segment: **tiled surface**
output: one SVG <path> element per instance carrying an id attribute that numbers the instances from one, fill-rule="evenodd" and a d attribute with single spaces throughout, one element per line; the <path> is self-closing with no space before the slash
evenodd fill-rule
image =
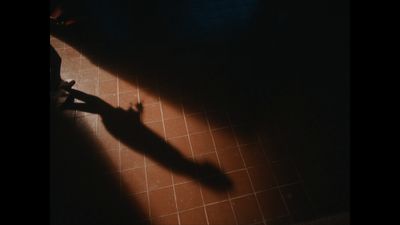
<path id="1" fill-rule="evenodd" d="M 207 224 L 207 219 L 205 214 L 204 207 L 200 207 L 202 208 L 197 208 L 182 212 L 179 213 L 180 220 L 181 224 L 190 225 Z"/>
<path id="2" fill-rule="evenodd" d="M 209 223 L 210 225 L 229 224 L 235 224 L 235 217 L 232 210 L 231 204 L 227 201 L 223 202 L 217 203 L 216 204 L 210 205 L 206 207 L 208 219 L 209 219 Z"/>
<path id="3" fill-rule="evenodd" d="M 163 92 L 164 88 L 159 88 L 156 80 L 153 89 L 147 88 L 154 83 L 137 80 L 126 81 L 117 74 L 106 70 L 94 64 L 74 49 L 51 36 L 50 41 L 62 57 L 62 78 L 77 80 L 76 89 L 99 97 L 114 107 L 118 106 L 125 109 L 139 102 L 143 103 L 144 108 L 142 118 L 143 124 L 159 138 L 165 141 L 191 163 L 211 163 L 231 180 L 233 186 L 231 190 L 218 191 L 204 185 L 195 178 L 174 172 L 134 148 L 122 144 L 105 128 L 100 117 L 94 114 L 75 111 L 69 112 L 80 126 L 87 126 L 103 148 L 103 155 L 111 162 L 111 167 L 103 173 L 116 174 L 120 179 L 122 197 L 127 195 L 148 213 L 147 218 L 154 225 L 170 224 L 191 225 L 189 224 L 226 225 L 291 224 L 292 219 L 311 215 L 312 207 L 303 188 L 301 179 L 293 162 L 279 155 L 265 136 L 235 120 L 235 116 L 230 116 L 230 112 L 208 111 L 201 102 L 190 101 L 183 96 L 176 96 L 180 100 L 164 99 Z M 206 180 L 219 180 L 214 177 L 202 177 Z"/>
<path id="4" fill-rule="evenodd" d="M 262 216 L 255 197 L 253 194 L 247 196 L 238 198 L 233 200 L 232 203 L 233 208 L 239 225 L 244 225 L 253 224 L 262 221 Z"/>
<path id="5" fill-rule="evenodd" d="M 201 191 L 199 185 L 194 182 L 187 182 L 189 183 L 180 184 L 175 186 L 175 190 L 178 209 L 180 211 L 189 209 L 204 205 L 203 204 L 202 200 Z"/>
<path id="6" fill-rule="evenodd" d="M 148 166 L 147 167 L 147 172 L 148 186 L 149 190 L 153 190 L 158 189 L 172 185 L 172 178 L 171 173 L 158 165 L 150 165 Z"/>

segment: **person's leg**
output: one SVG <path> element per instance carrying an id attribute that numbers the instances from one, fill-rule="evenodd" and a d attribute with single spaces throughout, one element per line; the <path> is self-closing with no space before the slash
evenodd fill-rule
<path id="1" fill-rule="evenodd" d="M 75 81 L 74 80 L 64 81 L 61 77 L 61 70 L 60 72 L 61 66 L 61 58 L 53 47 L 50 44 L 50 89 L 51 91 L 55 91 L 61 88 L 67 90 L 71 88 L 75 83 Z"/>
<path id="2" fill-rule="evenodd" d="M 50 91 L 53 92 L 57 90 L 61 81 L 60 69 L 61 67 L 61 58 L 53 47 L 53 46 L 50 45 Z"/>
<path id="3" fill-rule="evenodd" d="M 61 58 L 53 47 L 50 44 L 50 97 L 52 102 L 54 102 L 57 107 L 61 107 L 64 103 L 68 103 L 71 99 L 72 98 L 69 98 L 67 90 L 71 89 L 71 87 L 75 84 L 74 80 L 69 81 L 65 81 L 61 79 Z"/>

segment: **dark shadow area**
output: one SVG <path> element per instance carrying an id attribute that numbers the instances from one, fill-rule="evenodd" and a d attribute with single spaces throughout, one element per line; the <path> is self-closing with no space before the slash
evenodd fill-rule
<path id="1" fill-rule="evenodd" d="M 221 171 L 215 165 L 208 163 L 196 163 L 182 155 L 179 151 L 169 144 L 161 137 L 144 125 L 141 121 L 140 115 L 144 108 L 139 104 L 137 110 L 131 108 L 127 110 L 120 108 L 115 108 L 98 97 L 81 92 L 77 90 L 71 89 L 69 94 L 73 97 L 85 103 L 76 103 L 72 102 L 66 105 L 64 109 L 69 109 L 92 113 L 100 115 L 105 126 L 109 133 L 131 149 L 144 154 L 164 167 L 174 172 L 187 177 L 198 180 L 201 184 L 218 191 L 225 191 L 232 188 L 232 181 Z M 214 176 L 219 179 L 206 179 Z"/>
<path id="2" fill-rule="evenodd" d="M 108 161 L 102 154 L 102 147 L 97 144 L 90 136 L 90 132 L 82 126 L 77 126 L 72 119 L 66 116 L 56 109 L 52 107 L 50 111 L 50 136 L 51 140 L 50 145 L 50 224 L 55 225 L 107 225 L 112 224 L 135 225 L 141 224 L 145 225 L 149 225 L 146 209 L 142 209 L 133 197 L 129 197 L 123 183 L 120 185 L 120 181 L 117 174 L 106 174 L 109 169 L 110 165 Z"/>
<path id="3" fill-rule="evenodd" d="M 79 1 L 69 1 L 68 8 L 81 22 L 65 29 L 51 28 L 55 35 L 77 49 L 102 68 L 118 74 L 123 79 L 134 83 L 137 77 L 150 91 L 162 86 L 165 100 L 173 102 L 176 96 L 184 96 L 186 101 L 195 105 L 204 105 L 206 109 L 220 109 L 233 115 L 236 121 L 248 122 L 253 130 L 263 130 L 278 145 L 275 151 L 288 152 L 297 162 L 305 183 L 306 189 L 315 206 L 317 218 L 349 210 L 349 121 L 349 88 L 349 7 L 347 1 L 316 0 L 296 1 L 201 1 L 172 1 L 83 0 Z M 218 21 L 228 21 L 233 16 L 244 15 L 245 8 L 251 8 L 253 3 L 257 6 L 251 15 L 242 20 L 217 26 Z M 196 19 L 195 15 L 203 15 L 204 20 Z M 241 27 L 236 27 L 231 24 L 245 24 Z M 158 84 L 153 86 L 152 80 L 157 80 Z M 123 134 L 117 134 L 124 139 Z"/>

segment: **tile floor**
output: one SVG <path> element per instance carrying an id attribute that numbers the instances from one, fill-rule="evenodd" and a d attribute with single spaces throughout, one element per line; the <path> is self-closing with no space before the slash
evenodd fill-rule
<path id="1" fill-rule="evenodd" d="M 76 79 L 75 89 L 97 96 L 113 106 L 125 109 L 141 101 L 144 109 L 142 119 L 143 124 L 193 162 L 208 162 L 219 168 L 233 183 L 233 188 L 219 193 L 195 179 L 176 174 L 145 155 L 121 143 L 108 132 L 98 115 L 77 111 L 65 111 L 66 114 L 75 120 L 77 124 L 88 128 L 104 149 L 102 153 L 112 165 L 104 173 L 116 175 L 120 180 L 121 190 L 125 190 L 127 196 L 131 196 L 147 214 L 146 220 L 154 225 L 169 224 L 243 225 L 292 224 L 300 218 L 312 214 L 312 206 L 303 188 L 302 179 L 293 161 L 275 154 L 267 137 L 261 132 L 255 132 L 246 128 L 246 124 L 238 123 L 230 112 L 208 110 L 203 107 L 190 107 L 183 101 L 171 101 L 164 99 L 162 87 L 158 87 L 155 92 L 150 92 L 147 85 L 157 85 L 156 81 L 152 84 L 143 84 L 137 78 L 135 82 L 128 82 L 120 78 L 118 74 L 111 73 L 94 64 L 76 50 L 54 37 L 50 37 L 50 41 L 62 58 L 62 79 Z"/>

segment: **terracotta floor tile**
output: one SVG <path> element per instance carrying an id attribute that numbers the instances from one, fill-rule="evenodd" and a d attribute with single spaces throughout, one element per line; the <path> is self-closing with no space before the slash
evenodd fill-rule
<path id="1" fill-rule="evenodd" d="M 268 189 L 277 185 L 274 177 L 273 174 L 272 168 L 266 165 L 260 165 L 260 166 L 248 168 L 249 175 L 253 185 L 255 191 L 259 191 Z"/>
<path id="2" fill-rule="evenodd" d="M 81 63 L 81 59 L 82 55 L 74 49 L 72 48 L 65 49 L 61 50 L 57 50 L 62 58 L 62 66 L 63 64 L 63 63 L 67 63 L 71 62 L 79 66 L 80 66 Z"/>
<path id="3" fill-rule="evenodd" d="M 61 70 L 61 75 L 62 79 L 66 80 L 69 79 L 76 80 L 74 81 L 78 80 L 78 72 L 75 72 L 69 69 L 64 68 L 62 69 Z M 76 86 L 74 86 L 74 89 L 76 89 Z"/>
<path id="4" fill-rule="evenodd" d="M 285 216 L 287 217 L 281 217 L 281 218 L 268 221 L 267 222 L 268 225 L 290 225 L 294 224 L 291 217 L 289 216 Z"/>
<path id="5" fill-rule="evenodd" d="M 183 117 L 183 115 L 182 106 L 179 104 L 175 104 L 169 103 L 165 101 L 164 100 L 161 104 L 162 108 L 163 118 L 165 120 L 178 118 Z"/>
<path id="6" fill-rule="evenodd" d="M 127 92 L 136 92 L 136 94 L 138 89 L 137 86 L 134 81 L 128 80 L 130 81 L 127 81 L 123 79 L 118 79 L 119 91 L 120 93 Z"/>
<path id="7" fill-rule="evenodd" d="M 147 174 L 148 184 L 149 190 L 158 189 L 159 189 L 166 186 L 172 185 L 172 177 L 170 171 L 167 169 L 157 165 L 150 165 L 152 166 L 147 166 Z"/>
<path id="8" fill-rule="evenodd" d="M 223 202 L 212 205 L 206 207 L 208 219 L 210 225 L 223 225 L 236 224 L 235 219 L 230 203 L 228 201 L 224 202 Z"/>
<path id="9" fill-rule="evenodd" d="M 283 161 L 281 162 L 272 164 L 272 168 L 275 173 L 277 180 L 280 185 L 292 183 L 297 182 L 299 179 L 296 172 L 295 168 L 290 161 Z"/>
<path id="10" fill-rule="evenodd" d="M 140 220 L 150 219 L 149 218 L 149 213 L 150 213 L 148 197 L 148 192 L 144 192 L 144 193 L 135 194 L 129 197 L 133 200 L 133 202 L 139 206 L 142 213 L 143 211 L 144 215 L 138 215 L 141 216 Z"/>
<path id="11" fill-rule="evenodd" d="M 179 213 L 181 224 L 190 225 L 196 225 L 203 224 L 207 224 L 205 213 L 203 207 L 195 209 Z"/>
<path id="12" fill-rule="evenodd" d="M 207 114 L 211 129 L 213 129 L 227 127 L 230 125 L 228 118 L 226 114 L 227 113 L 221 112 L 208 112 Z"/>
<path id="13" fill-rule="evenodd" d="M 197 163 L 202 164 L 211 164 L 218 168 L 219 168 L 219 164 L 217 156 L 215 152 L 209 152 L 211 153 L 207 153 L 200 155 L 195 156 L 195 159 Z"/>
<path id="14" fill-rule="evenodd" d="M 151 92 L 146 90 L 146 91 L 142 89 L 139 89 L 140 100 L 143 105 L 151 104 L 155 103 L 159 103 L 159 95 L 157 91 L 153 91 Z"/>
<path id="15" fill-rule="evenodd" d="M 135 109 L 135 106 L 138 102 L 138 97 L 137 92 L 132 92 L 134 91 L 130 92 L 119 93 L 119 106 L 124 109 L 128 109 L 130 107 L 134 107 Z"/>
<path id="16" fill-rule="evenodd" d="M 261 209 L 263 213 L 266 220 L 274 220 L 287 214 L 288 213 L 284 204 L 280 193 L 278 189 L 273 189 L 265 191 L 264 191 L 257 194 L 257 197 L 259 201 Z"/>
<path id="17" fill-rule="evenodd" d="M 227 148 L 229 149 L 218 150 L 217 152 L 221 165 L 221 166 L 225 172 L 229 172 L 230 171 L 239 169 L 244 168 L 244 164 L 238 148 Z"/>
<path id="18" fill-rule="evenodd" d="M 174 175 L 173 173 L 173 180 L 174 184 L 179 184 L 193 181 L 194 179 L 193 177 L 187 176 L 180 174 L 175 173 Z"/>
<path id="19" fill-rule="evenodd" d="M 178 225 L 178 215 L 176 214 L 173 214 L 169 215 L 161 217 L 157 217 L 153 218 L 152 224 L 159 225 Z"/>
<path id="20" fill-rule="evenodd" d="M 249 195 L 251 196 L 248 196 L 232 200 L 232 205 L 239 225 L 247 225 L 262 221 L 262 217 L 260 212 L 255 198 L 254 195 Z"/>
<path id="21" fill-rule="evenodd" d="M 212 132 L 217 150 L 222 149 L 236 147 L 236 144 L 234 136 L 232 130 L 229 128 L 223 128 L 225 129 L 213 130 Z"/>
<path id="22" fill-rule="evenodd" d="M 232 126 L 241 126 L 246 125 L 253 122 L 253 121 L 251 120 L 255 118 L 250 117 L 252 116 L 241 114 L 241 112 L 237 112 L 231 111 L 229 112 L 229 116 Z"/>
<path id="23" fill-rule="evenodd" d="M 239 145 L 248 144 L 258 143 L 257 132 L 249 126 L 236 126 L 238 127 L 234 127 L 234 129 Z"/>
<path id="24" fill-rule="evenodd" d="M 240 148 L 245 164 L 246 162 L 246 167 L 250 167 L 259 165 L 263 165 L 267 163 L 268 162 L 266 157 L 263 151 L 259 145 L 255 144 L 251 144 L 249 145 L 241 146 Z"/>
<path id="25" fill-rule="evenodd" d="M 148 90 L 153 90 L 159 87 L 159 76 L 155 76 L 149 75 L 151 76 L 138 76 L 138 81 L 140 88 L 147 91 Z"/>
<path id="26" fill-rule="evenodd" d="M 218 176 L 223 174 L 223 171 L 219 165 L 217 156 L 215 152 L 211 152 L 213 153 L 207 153 L 202 155 L 196 156 L 195 160 L 198 166 L 197 171 L 199 178 L 203 179 L 207 177 Z"/>
<path id="27" fill-rule="evenodd" d="M 143 107 L 142 119 L 143 123 L 154 122 L 161 121 L 161 112 L 159 103 L 154 103 L 156 104 L 150 104 Z"/>
<path id="28" fill-rule="evenodd" d="M 291 185 L 281 188 L 281 191 L 285 201 L 294 220 L 297 222 L 305 220 L 310 219 L 313 217 L 313 209 L 311 204 L 301 184 L 294 184 L 296 185 Z"/>
<path id="29" fill-rule="evenodd" d="M 147 127 L 157 135 L 162 138 L 166 137 L 165 136 L 164 131 L 164 127 L 162 123 L 163 122 L 153 122 L 149 123 L 146 123 L 145 126 Z"/>
<path id="30" fill-rule="evenodd" d="M 113 94 L 117 93 L 117 81 L 115 80 L 109 80 L 105 81 L 100 81 L 99 86 L 99 94 L 102 95 L 109 94 Z"/>
<path id="31" fill-rule="evenodd" d="M 173 188 L 171 187 L 155 190 L 149 192 L 150 206 L 151 216 L 154 217 L 158 217 L 176 212 L 177 212 L 176 208 L 174 195 Z"/>
<path id="32" fill-rule="evenodd" d="M 102 151 L 100 155 L 102 155 L 105 159 L 106 161 L 107 159 L 110 164 L 110 171 L 113 172 L 118 172 L 120 169 L 120 150 L 116 149 L 112 149 L 114 150 L 106 150 Z"/>
<path id="33" fill-rule="evenodd" d="M 158 166 L 162 165 L 157 161 L 154 160 L 148 156 L 145 156 L 145 162 L 147 166 L 156 165 L 160 165 Z"/>
<path id="34" fill-rule="evenodd" d="M 74 85 L 74 89 L 76 89 L 86 93 L 87 94 L 93 95 L 97 95 L 98 87 L 97 89 L 97 84 L 91 81 L 80 81 L 82 82 L 78 82 Z"/>
<path id="35" fill-rule="evenodd" d="M 102 81 L 113 80 L 117 79 L 117 76 L 114 74 L 106 70 L 100 68 L 99 71 L 99 81 Z"/>
<path id="36" fill-rule="evenodd" d="M 102 94 L 101 99 L 109 104 L 113 107 L 117 107 L 118 105 L 118 98 L 116 94 L 106 94 L 108 95 L 103 95 Z"/>
<path id="37" fill-rule="evenodd" d="M 77 126 L 88 131 L 94 135 L 96 135 L 97 125 L 97 116 L 92 114 L 86 114 L 85 116 L 77 117 L 76 120 Z"/>
<path id="38" fill-rule="evenodd" d="M 56 38 L 51 38 L 50 40 L 50 44 L 58 51 L 60 50 L 58 49 L 63 49 L 65 47 L 65 43 L 60 40 Z"/>
<path id="39" fill-rule="evenodd" d="M 135 169 L 123 171 L 121 173 L 121 178 L 123 186 L 122 185 L 122 190 L 127 192 L 130 194 L 134 194 L 147 191 L 145 175 L 145 169 L 143 168 L 137 168 Z"/>
<path id="40" fill-rule="evenodd" d="M 84 58 L 81 58 L 80 68 L 81 70 L 85 70 L 97 68 L 96 64 L 90 60 L 86 58 L 82 57 Z"/>
<path id="41" fill-rule="evenodd" d="M 234 197 L 246 194 L 251 193 L 253 192 L 251 188 L 250 180 L 249 179 L 246 171 L 242 170 L 244 171 L 241 171 L 230 173 L 228 175 L 231 180 L 232 178 L 233 186 L 233 190 L 232 190 L 229 192 L 231 197 Z"/>
<path id="42" fill-rule="evenodd" d="M 267 156 L 272 162 L 279 161 L 287 160 L 289 157 L 289 153 L 287 149 L 287 144 L 283 143 L 280 143 L 280 141 L 273 138 L 263 138 L 263 145 Z"/>
<path id="43" fill-rule="evenodd" d="M 77 82 L 88 81 L 93 82 L 97 82 L 98 78 L 98 69 L 96 68 L 91 68 L 93 69 L 83 70 L 78 73 L 77 80 Z"/>
<path id="44" fill-rule="evenodd" d="M 107 132 L 100 132 L 98 130 L 98 139 L 102 146 L 107 150 L 114 150 L 119 149 L 119 144 L 117 139 Z"/>
<path id="45" fill-rule="evenodd" d="M 129 149 L 121 149 L 121 170 L 130 169 L 135 168 L 144 167 L 144 155 L 133 150 Z"/>
<path id="46" fill-rule="evenodd" d="M 186 116 L 187 115 L 188 115 L 196 113 L 204 112 L 204 105 L 200 102 L 194 98 L 185 98 L 182 100 L 183 108 Z"/>
<path id="47" fill-rule="evenodd" d="M 206 132 L 204 133 L 194 134 L 190 135 L 190 138 L 192 146 L 193 151 L 195 155 L 198 155 L 215 151 L 211 135 L 210 136 L 210 132 Z"/>
<path id="48" fill-rule="evenodd" d="M 218 191 L 211 188 L 209 188 L 202 186 L 202 191 L 203 197 L 205 204 L 222 201 L 228 199 L 228 195 L 226 191 Z M 205 178 L 208 179 L 220 179 L 211 177 L 209 178 Z"/>
<path id="49" fill-rule="evenodd" d="M 80 71 L 80 58 L 78 57 L 73 57 L 75 58 L 70 58 L 62 59 L 61 70 L 61 71 L 75 73 L 77 76 Z"/>
<path id="50" fill-rule="evenodd" d="M 186 118 L 189 134 L 193 133 L 204 132 L 209 130 L 207 121 L 205 115 L 202 113 L 198 114 L 194 114 L 186 116 Z"/>
<path id="51" fill-rule="evenodd" d="M 167 138 L 171 138 L 180 136 L 187 135 L 186 126 L 183 118 L 178 118 L 174 119 L 164 120 L 166 136 Z"/>
<path id="52" fill-rule="evenodd" d="M 194 182 L 190 182 L 188 183 L 187 183 L 175 185 L 175 191 L 176 193 L 178 210 L 184 210 L 203 205 L 200 190 L 200 188 L 198 184 Z"/>
<path id="53" fill-rule="evenodd" d="M 188 137 L 184 136 L 182 137 L 172 138 L 167 140 L 170 145 L 171 145 L 186 157 L 193 157 Z"/>

